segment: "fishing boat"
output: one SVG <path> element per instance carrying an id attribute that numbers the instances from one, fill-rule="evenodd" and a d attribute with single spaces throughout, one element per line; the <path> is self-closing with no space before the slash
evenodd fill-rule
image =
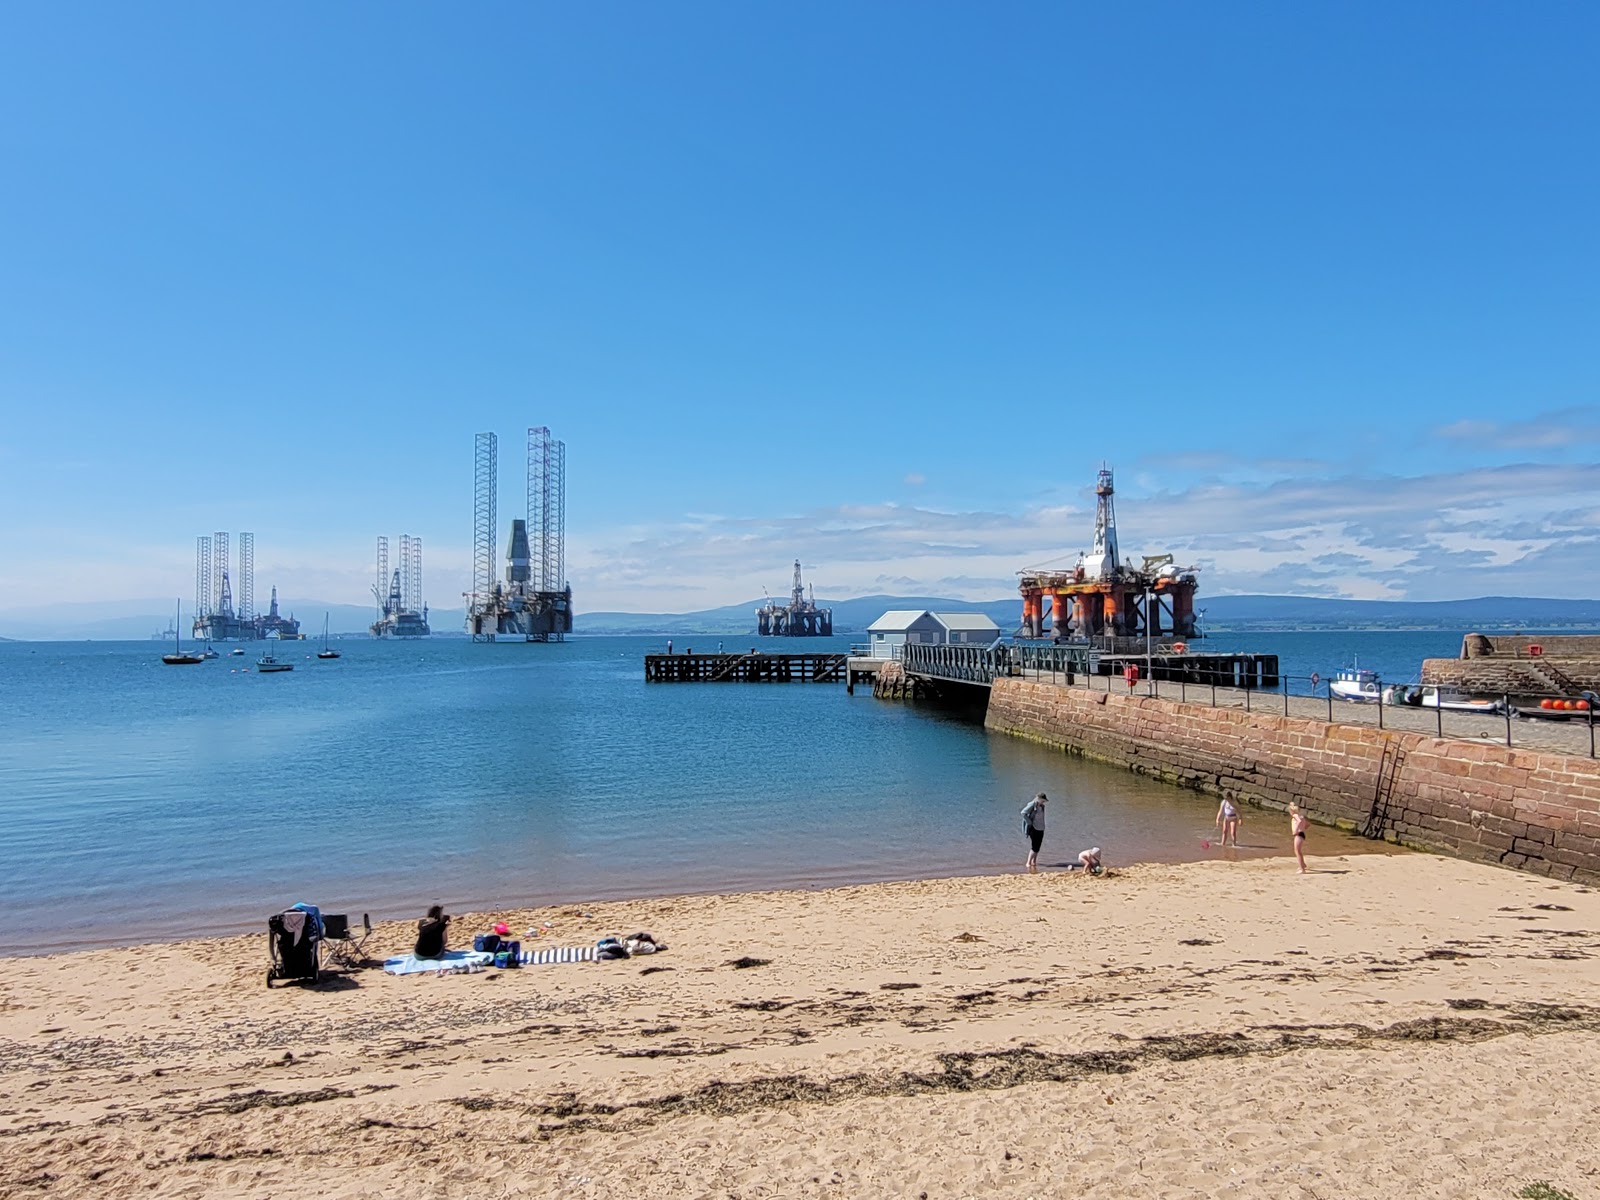
<path id="1" fill-rule="evenodd" d="M 183 652 L 181 646 L 181 599 L 178 604 L 178 618 L 175 622 L 174 627 L 175 648 L 173 653 L 163 655 L 161 661 L 167 665 L 195 665 L 205 661 L 201 655 Z"/>
<path id="2" fill-rule="evenodd" d="M 1370 670 L 1353 666 L 1337 670 L 1329 683 L 1329 690 L 1332 696 L 1355 702 L 1380 702 L 1382 691 L 1377 674 Z"/>
<path id="3" fill-rule="evenodd" d="M 341 656 L 341 652 L 330 647 L 329 642 L 328 614 L 325 612 L 325 619 L 322 649 L 317 654 L 317 659 L 337 659 Z"/>
<path id="4" fill-rule="evenodd" d="M 268 647 L 257 661 L 257 670 L 262 673 L 289 671 L 294 670 L 294 664 L 290 662 L 279 661 Z"/>

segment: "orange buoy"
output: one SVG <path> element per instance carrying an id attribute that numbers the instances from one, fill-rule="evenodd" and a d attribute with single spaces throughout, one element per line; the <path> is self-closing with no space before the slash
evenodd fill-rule
<path id="1" fill-rule="evenodd" d="M 1174 642 L 1171 647 L 1172 651 L 1177 654 L 1182 654 L 1187 652 L 1187 645 L 1183 642 Z"/>
<path id="2" fill-rule="evenodd" d="M 1578 711 L 1589 711 L 1590 707 L 1590 702 L 1586 699 L 1581 699 L 1576 702 L 1576 707 Z"/>
<path id="3" fill-rule="evenodd" d="M 1541 700 L 1539 706 L 1541 709 L 1548 710 L 1552 709 L 1556 702 L 1552 699 L 1546 698 Z"/>

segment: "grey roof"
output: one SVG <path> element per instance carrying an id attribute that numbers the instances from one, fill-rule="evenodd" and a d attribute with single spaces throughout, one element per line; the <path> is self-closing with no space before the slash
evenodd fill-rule
<path id="1" fill-rule="evenodd" d="M 869 632 L 899 632 L 907 630 L 922 619 L 931 615 L 925 610 L 892 610 L 885 613 L 867 627 Z"/>
<path id="2" fill-rule="evenodd" d="M 949 630 L 992 632 L 999 633 L 999 626 L 988 616 L 980 612 L 960 612 L 950 613 L 940 612 L 931 614 Z"/>

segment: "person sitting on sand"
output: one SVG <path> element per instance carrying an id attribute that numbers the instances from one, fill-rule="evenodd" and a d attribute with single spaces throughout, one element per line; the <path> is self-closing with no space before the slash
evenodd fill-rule
<path id="1" fill-rule="evenodd" d="M 1299 873 L 1307 873 L 1308 870 L 1304 855 L 1304 848 L 1309 823 L 1307 817 L 1297 804 L 1291 803 L 1288 809 L 1291 820 L 1292 843 L 1295 856 L 1297 860 Z"/>
<path id="2" fill-rule="evenodd" d="M 1079 861 L 1086 875 L 1093 875 L 1097 876 L 1103 874 L 1104 868 L 1101 859 L 1101 848 L 1093 847 L 1080 852 Z"/>
<path id="3" fill-rule="evenodd" d="M 419 920 L 418 925 L 419 931 L 414 950 L 414 957 L 421 959 L 438 959 L 444 955 L 446 948 L 446 935 L 450 917 L 444 914 L 443 907 L 435 903 L 428 911 L 427 916 Z"/>
<path id="4" fill-rule="evenodd" d="M 1227 797 L 1223 797 L 1214 823 L 1222 830 L 1221 845 L 1227 847 L 1231 833 L 1233 845 L 1238 846 L 1237 837 L 1240 820 L 1239 813 L 1233 801 Z"/>

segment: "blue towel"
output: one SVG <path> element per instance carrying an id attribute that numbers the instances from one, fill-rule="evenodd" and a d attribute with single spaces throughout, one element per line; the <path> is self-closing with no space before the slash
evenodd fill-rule
<path id="1" fill-rule="evenodd" d="M 324 936 L 323 926 L 319 906 L 302 902 L 298 902 L 290 908 L 307 913 L 310 918 L 315 936 L 320 939 Z"/>

